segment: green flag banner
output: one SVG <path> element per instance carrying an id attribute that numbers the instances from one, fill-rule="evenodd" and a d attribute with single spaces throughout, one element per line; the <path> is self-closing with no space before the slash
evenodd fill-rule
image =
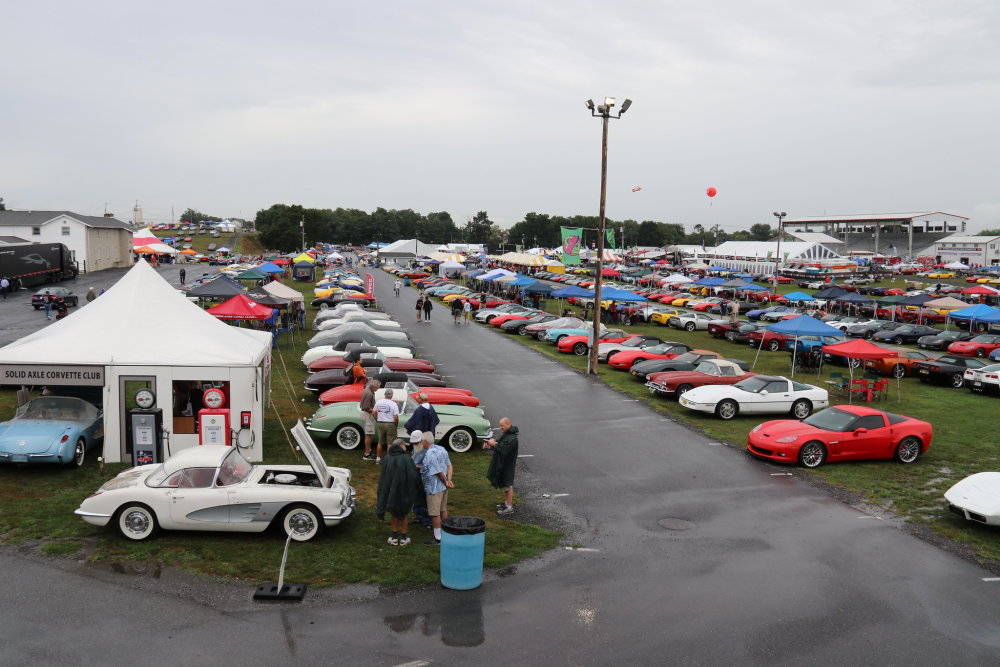
<path id="1" fill-rule="evenodd" d="M 614 229 L 606 229 L 606 242 L 609 248 L 613 249 L 617 249 L 616 242 L 616 237 Z"/>
<path id="2" fill-rule="evenodd" d="M 567 265 L 574 264 L 580 264 L 580 247 L 582 239 L 582 228 L 573 228 L 561 227 L 562 243 L 563 250 L 562 257 L 562 262 Z"/>

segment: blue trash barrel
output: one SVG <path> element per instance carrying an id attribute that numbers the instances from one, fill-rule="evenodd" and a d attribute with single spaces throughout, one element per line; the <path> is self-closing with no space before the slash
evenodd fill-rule
<path id="1" fill-rule="evenodd" d="M 442 535 L 440 549 L 440 570 L 441 584 L 445 587 L 457 590 L 469 590 L 479 587 L 482 581 L 485 539 L 485 521 L 476 517 L 464 516 L 454 516 L 441 519 Z"/>

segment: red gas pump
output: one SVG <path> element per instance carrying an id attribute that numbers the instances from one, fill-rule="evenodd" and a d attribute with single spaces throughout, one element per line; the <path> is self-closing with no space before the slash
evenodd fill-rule
<path id="1" fill-rule="evenodd" d="M 230 411 L 228 407 L 224 407 L 226 400 L 224 392 L 217 388 L 210 388 L 203 393 L 203 403 L 206 407 L 199 410 L 197 415 L 198 423 L 199 445 L 231 445 L 230 437 Z"/>

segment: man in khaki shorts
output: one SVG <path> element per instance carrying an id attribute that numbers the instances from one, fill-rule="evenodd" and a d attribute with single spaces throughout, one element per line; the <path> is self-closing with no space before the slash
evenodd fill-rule
<path id="1" fill-rule="evenodd" d="M 364 449 L 363 460 L 375 460 L 375 455 L 372 451 L 372 439 L 376 430 L 374 409 L 375 401 L 375 393 L 380 387 L 380 381 L 376 379 L 372 379 L 368 383 L 362 393 L 359 405 L 359 409 L 362 415 L 364 438 Z"/>
<path id="2" fill-rule="evenodd" d="M 441 539 L 441 519 L 448 517 L 447 506 L 447 500 L 448 490 L 454 488 L 452 480 L 453 468 L 447 451 L 442 447 L 433 443 L 434 433 L 427 432 L 422 434 L 422 446 L 424 450 L 424 455 L 420 463 L 420 469 L 421 477 L 427 497 L 427 511 L 432 520 L 434 536 L 424 544 L 428 546 L 439 546 Z"/>

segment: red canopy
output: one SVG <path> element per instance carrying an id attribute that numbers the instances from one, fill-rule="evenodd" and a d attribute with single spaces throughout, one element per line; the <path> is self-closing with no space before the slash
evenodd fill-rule
<path id="1" fill-rule="evenodd" d="M 257 303 L 244 294 L 237 294 L 224 302 L 205 311 L 219 319 L 228 320 L 265 320 L 271 317 L 274 309 Z"/>
<path id="2" fill-rule="evenodd" d="M 982 285 L 977 285 L 973 287 L 960 290 L 962 294 L 977 295 L 994 295 L 998 294 L 998 290 Z"/>
<path id="3" fill-rule="evenodd" d="M 281 266 L 291 265 L 291 261 L 287 259 L 283 258 L 279 258 L 279 259 L 272 260 L 270 261 L 276 265 Z"/>
<path id="4" fill-rule="evenodd" d="M 616 270 L 609 268 L 604 268 L 602 271 L 602 276 L 613 277 L 620 277 L 620 273 Z"/>
<path id="5" fill-rule="evenodd" d="M 823 352 L 854 359 L 876 359 L 886 357 L 894 357 L 899 356 L 897 352 L 879 346 L 859 338 L 836 344 L 823 346 Z"/>

